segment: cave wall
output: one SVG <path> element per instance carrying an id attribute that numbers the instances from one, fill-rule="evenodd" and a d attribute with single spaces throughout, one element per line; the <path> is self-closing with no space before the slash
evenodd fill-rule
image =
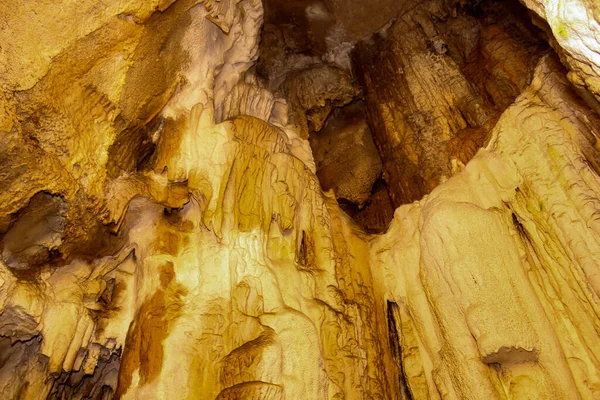
<path id="1" fill-rule="evenodd" d="M 481 4 L 477 9 L 435 1 L 425 1 L 393 22 L 389 28 L 358 43 L 352 53 L 356 75 L 362 86 L 372 131 L 384 164 L 383 170 L 393 204 L 397 207 L 420 199 L 460 170 L 489 139 L 489 133 L 500 115 L 530 83 L 533 71 L 540 57 L 547 52 L 547 46 L 530 25 L 528 16 L 511 1 Z"/>
<path id="2" fill-rule="evenodd" d="M 66 398 L 349 399 L 377 398 L 536 399 L 597 398 L 600 394 L 599 291 L 600 227 L 596 213 L 600 206 L 600 119 L 593 109 L 595 74 L 582 75 L 570 46 L 556 56 L 536 37 L 526 37 L 518 19 L 498 6 L 490 11 L 496 19 L 479 20 L 470 14 L 444 14 L 447 6 L 427 1 L 414 8 L 398 5 L 399 18 L 383 31 L 357 44 L 353 57 L 356 75 L 322 55 L 284 70 L 283 79 L 270 81 L 260 71 L 260 39 L 265 11 L 260 0 L 121 2 L 106 1 L 59 7 L 50 2 L 1 4 L 0 108 L 0 393 L 8 399 Z M 388 180 L 397 186 L 394 219 L 384 234 L 368 234 L 340 208 L 334 190 L 322 192 L 313 155 L 307 136 L 309 126 L 326 130 L 337 114 L 331 111 L 358 96 L 354 77 L 360 80 L 371 128 Z M 473 139 L 465 156 L 449 144 Z M 407 176 L 416 176 L 428 184 L 404 187 Z M 497 60 L 497 49 L 509 49 L 510 56 Z M 543 6 L 526 4 L 544 18 Z M 460 40 L 466 26 L 475 36 Z M 580 73 L 582 85 L 569 83 Z"/>
<path id="3" fill-rule="evenodd" d="M 398 304 L 400 316 L 396 330 L 402 333 L 404 371 L 410 388 L 417 398 L 593 398 L 598 395 L 598 325 L 597 310 L 598 227 L 595 216 L 598 208 L 598 156 L 590 132 L 597 132 L 598 117 L 574 94 L 557 59 L 545 56 L 537 67 L 532 84 L 501 116 L 486 147 L 479 151 L 463 171 L 435 189 L 423 200 L 398 208 L 390 231 L 371 242 L 372 259 L 376 260 L 372 270 L 382 275 L 374 280 L 386 282 L 389 299 Z"/>
<path id="4" fill-rule="evenodd" d="M 540 28 L 547 32 L 549 42 L 560 56 L 562 61 L 569 69 L 568 77 L 570 81 L 578 90 L 579 94 L 596 112 L 600 112 L 600 108 L 598 102 L 600 98 L 600 82 L 598 78 L 600 70 L 600 58 L 598 50 L 600 49 L 600 10 L 597 2 L 584 0 L 573 0 L 561 2 L 530 0 L 524 0 L 523 4 L 534 13 L 534 20 Z"/>

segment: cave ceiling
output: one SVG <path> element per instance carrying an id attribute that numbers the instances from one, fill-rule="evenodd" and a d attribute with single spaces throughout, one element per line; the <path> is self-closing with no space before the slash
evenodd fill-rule
<path id="1" fill-rule="evenodd" d="M 389 0 L 377 0 L 373 1 L 363 0 L 349 2 L 344 0 L 304 1 L 266 0 L 264 4 L 265 10 L 265 25 L 287 26 L 291 33 L 299 37 L 304 35 L 305 45 L 310 44 L 312 52 L 320 54 L 333 50 L 344 43 L 355 42 L 379 30 L 399 15 L 416 6 L 420 1 L 403 0 L 399 1 Z"/>

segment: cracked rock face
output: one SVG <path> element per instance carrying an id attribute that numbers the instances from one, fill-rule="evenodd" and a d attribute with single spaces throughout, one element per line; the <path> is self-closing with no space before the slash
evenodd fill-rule
<path id="1" fill-rule="evenodd" d="M 598 114 L 597 6 L 591 2 L 522 1 L 532 12 L 515 2 L 389 2 L 221 0 L 87 1 L 70 4 L 45 1 L 0 4 L 0 227 L 0 392 L 5 399 L 590 399 L 600 398 L 600 222 L 600 118 Z"/>

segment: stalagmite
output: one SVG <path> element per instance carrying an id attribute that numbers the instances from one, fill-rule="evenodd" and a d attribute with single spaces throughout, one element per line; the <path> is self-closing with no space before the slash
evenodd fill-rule
<path id="1" fill-rule="evenodd" d="M 17 399 L 600 399 L 600 78 L 598 5 L 588 1 L 484 1 L 202 0 L 15 2 L 0 0 L 0 398 Z"/>

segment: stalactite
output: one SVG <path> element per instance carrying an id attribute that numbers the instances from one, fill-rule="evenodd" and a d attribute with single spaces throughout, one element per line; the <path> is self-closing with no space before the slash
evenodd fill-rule
<path id="1" fill-rule="evenodd" d="M 600 285 L 598 265 L 600 258 L 600 119 L 598 112 L 597 6 L 584 1 L 552 2 L 522 0 L 527 9 L 513 1 L 344 1 L 214 0 L 84 1 L 76 2 L 0 2 L 0 360 L 0 397 L 8 399 L 557 399 L 592 399 L 600 397 Z"/>

